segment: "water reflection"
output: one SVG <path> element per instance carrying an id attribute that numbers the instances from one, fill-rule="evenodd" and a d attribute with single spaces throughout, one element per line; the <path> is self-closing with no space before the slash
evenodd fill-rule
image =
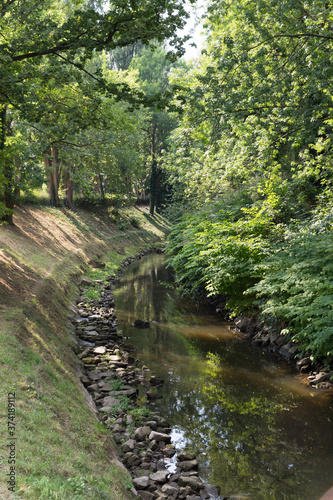
<path id="1" fill-rule="evenodd" d="M 116 291 L 117 316 L 124 332 L 137 347 L 140 359 L 158 376 L 165 380 L 160 409 L 173 426 L 172 440 L 181 448 L 186 445 L 194 450 L 200 462 L 200 475 L 204 479 L 221 486 L 223 493 L 231 498 L 271 499 L 306 500 L 317 500 L 333 483 L 333 445 L 332 432 L 333 412 L 326 398 L 301 384 L 292 368 L 268 354 L 252 348 L 246 339 L 232 331 L 210 311 L 180 297 L 175 291 L 160 285 L 159 281 L 170 282 L 172 275 L 163 265 L 163 255 L 152 255 L 132 264 L 126 271 Z M 139 330 L 130 325 L 136 319 L 150 319 L 150 329 Z"/>

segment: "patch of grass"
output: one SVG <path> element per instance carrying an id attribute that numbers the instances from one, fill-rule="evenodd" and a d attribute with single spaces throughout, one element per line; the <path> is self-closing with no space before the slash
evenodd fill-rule
<path id="1" fill-rule="evenodd" d="M 135 422 L 139 424 L 144 422 L 147 419 L 151 417 L 152 417 L 152 413 L 148 407 L 142 406 L 143 407 L 135 408 L 129 411 L 129 415 L 130 414 L 134 417 L 135 421 Z"/>
<path id="2" fill-rule="evenodd" d="M 10 390 L 16 393 L 17 491 L 15 497 L 27 500 L 54 499 L 66 500 L 70 499 L 127 500 L 131 479 L 114 461 L 115 451 L 111 435 L 90 410 L 78 376 L 79 362 L 73 351 L 74 345 L 69 335 L 67 313 L 77 291 L 76 283 L 83 273 L 94 279 L 104 280 L 117 269 L 124 258 L 152 245 L 162 245 L 164 236 L 152 224 L 148 227 L 143 213 L 139 212 L 140 226 L 135 228 L 132 224 L 126 232 L 117 232 L 105 211 L 90 213 L 84 211 L 72 212 L 51 208 L 19 207 L 14 218 L 15 227 L 2 227 L 0 237 L 0 338 L 1 345 L 0 368 L 0 402 L 2 408 L 6 408 L 6 395 Z M 105 269 L 89 269 L 88 262 L 102 259 L 106 264 Z M 129 411 L 131 402 L 127 398 L 120 398 L 119 411 Z M 1 456 L 7 437 L 5 426 L 1 426 Z M 122 390 L 123 382 L 117 380 L 112 390 Z M 8 498 L 8 491 L 0 488 L 0 498 Z M 1 469 L 4 478 L 8 470 L 6 460 Z M 135 209 L 120 209 L 132 213 Z M 97 287 L 88 293 L 97 293 Z"/>

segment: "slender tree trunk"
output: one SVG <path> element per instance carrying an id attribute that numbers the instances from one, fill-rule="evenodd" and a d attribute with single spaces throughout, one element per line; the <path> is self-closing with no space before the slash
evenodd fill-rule
<path id="1" fill-rule="evenodd" d="M 13 164 L 10 160 L 10 158 L 6 158 L 5 151 L 5 144 L 7 129 L 7 105 L 3 104 L 0 107 L 0 174 L 3 173 L 4 179 L 4 184 L 3 199 L 5 206 L 6 213 L 1 217 L 2 221 L 13 225 L 13 215 L 12 215 L 14 207 L 14 168 Z"/>
<path id="2" fill-rule="evenodd" d="M 99 182 L 100 192 L 102 204 L 106 203 L 105 202 L 105 178 L 104 174 L 100 173 L 99 174 Z"/>
<path id="3" fill-rule="evenodd" d="M 150 213 L 153 217 L 156 203 L 157 189 L 156 180 L 157 182 L 157 165 L 155 157 L 156 153 L 155 149 L 156 147 L 155 143 L 156 139 L 156 134 L 157 124 L 155 123 L 154 122 L 153 127 L 151 141 L 151 145 L 152 163 L 150 179 Z"/>
<path id="4" fill-rule="evenodd" d="M 65 190 L 65 194 L 64 203 L 67 208 L 71 210 L 75 209 L 74 208 L 73 196 L 74 194 L 74 182 L 72 178 L 73 170 L 73 168 L 69 169 L 67 167 L 62 169 L 63 173 L 62 177 L 63 181 L 63 186 Z"/>
<path id="5" fill-rule="evenodd" d="M 15 171 L 14 178 L 14 195 L 15 203 L 18 207 L 19 203 L 20 193 L 20 188 L 18 184 L 20 180 L 20 160 L 18 155 L 17 154 L 14 158 L 14 167 Z"/>
<path id="6" fill-rule="evenodd" d="M 46 152 L 47 156 L 44 157 L 44 162 L 46 170 L 47 176 L 47 186 L 51 205 L 57 207 L 59 206 L 59 194 L 60 174 L 58 150 L 53 144 L 52 147 Z"/>

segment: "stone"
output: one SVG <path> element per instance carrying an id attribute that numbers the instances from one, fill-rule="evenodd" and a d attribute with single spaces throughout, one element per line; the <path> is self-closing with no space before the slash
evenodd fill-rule
<path id="1" fill-rule="evenodd" d="M 118 424 L 116 424 L 112 426 L 113 433 L 114 432 L 125 432 L 125 428 Z"/>
<path id="2" fill-rule="evenodd" d="M 163 451 L 165 456 L 169 458 L 173 457 L 176 453 L 176 449 L 175 449 L 174 445 L 168 444 L 170 445 L 166 445 L 165 449 Z"/>
<path id="3" fill-rule="evenodd" d="M 102 403 L 103 406 L 108 406 L 112 407 L 120 405 L 119 404 L 119 400 L 111 396 L 108 396 L 103 398 Z"/>
<path id="4" fill-rule="evenodd" d="M 163 493 L 167 494 L 169 496 L 175 496 L 177 495 L 179 490 L 178 488 L 173 486 L 169 484 L 164 484 L 161 489 Z"/>
<path id="5" fill-rule="evenodd" d="M 272 333 L 269 334 L 270 340 L 270 342 L 274 344 L 279 336 L 280 336 L 280 334 L 276 332 L 274 332 Z"/>
<path id="6" fill-rule="evenodd" d="M 140 497 L 144 500 L 153 500 L 155 499 L 155 495 L 147 491 L 140 491 L 138 492 Z"/>
<path id="7" fill-rule="evenodd" d="M 290 358 L 293 355 L 290 352 L 290 350 L 292 346 L 292 345 L 289 341 L 289 343 L 282 345 L 282 346 L 279 350 L 279 352 L 282 356 Z"/>
<path id="8" fill-rule="evenodd" d="M 151 401 L 154 401 L 158 399 L 161 399 L 163 396 L 159 394 L 152 391 L 147 391 L 147 399 Z"/>
<path id="9" fill-rule="evenodd" d="M 193 490 L 188 486 L 184 487 L 181 487 L 179 490 L 179 498 L 181 499 L 185 499 L 187 495 L 189 495 L 193 493 Z"/>
<path id="10" fill-rule="evenodd" d="M 94 355 L 95 354 L 100 354 L 102 355 L 106 353 L 107 352 L 107 348 L 103 346 L 100 346 L 95 348 L 93 350 Z"/>
<path id="11" fill-rule="evenodd" d="M 138 489 L 143 489 L 149 486 L 149 477 L 147 476 L 140 476 L 142 477 L 134 478 L 133 481 L 134 486 Z"/>
<path id="12" fill-rule="evenodd" d="M 314 385 L 325 381 L 329 379 L 332 374 L 330 373 L 323 372 L 319 372 L 315 377 L 310 380 L 310 377 L 308 378 L 310 381 L 309 383 L 312 385 Z"/>
<path id="13" fill-rule="evenodd" d="M 90 332 L 95 330 L 96 329 L 96 325 L 91 325 L 89 326 L 83 327 L 84 332 Z"/>
<path id="14" fill-rule="evenodd" d="M 99 389 L 98 384 L 93 384 L 91 385 L 90 385 L 86 388 L 90 391 L 98 391 Z"/>
<path id="15" fill-rule="evenodd" d="M 133 326 L 135 326 L 137 328 L 149 328 L 149 321 L 146 321 L 144 320 L 139 319 L 134 321 Z"/>
<path id="16" fill-rule="evenodd" d="M 188 450 L 183 450 L 178 453 L 177 458 L 180 461 L 190 460 L 194 460 L 196 457 L 196 455 L 192 452 Z"/>
<path id="17" fill-rule="evenodd" d="M 161 432 L 152 431 L 149 436 L 149 440 L 152 441 L 154 440 L 158 442 L 159 441 L 166 441 L 164 442 L 169 443 L 171 442 L 171 438 L 168 434 L 160 433 Z"/>
<path id="18" fill-rule="evenodd" d="M 279 347 L 283 346 L 286 342 L 286 337 L 283 335 L 279 335 L 275 341 L 275 344 Z"/>
<path id="19" fill-rule="evenodd" d="M 221 494 L 221 488 L 218 486 L 212 485 L 208 483 L 206 484 L 205 484 L 204 488 L 208 494 L 210 496 L 216 498 L 220 496 Z"/>
<path id="20" fill-rule="evenodd" d="M 189 471 L 198 467 L 198 463 L 196 459 L 189 461 L 182 461 L 177 464 L 179 468 L 183 471 Z"/>
<path id="21" fill-rule="evenodd" d="M 126 453 L 126 452 L 133 451 L 135 446 L 135 441 L 132 439 L 130 439 L 128 440 L 122 444 L 121 449 L 122 451 Z"/>
<path id="22" fill-rule="evenodd" d="M 203 485 L 202 481 L 197 477 L 180 475 L 178 482 L 180 486 L 184 486 L 184 487 L 188 486 L 195 491 L 199 491 L 203 486 Z"/>
<path id="23" fill-rule="evenodd" d="M 84 337 L 94 337 L 99 336 L 99 333 L 97 331 L 93 330 L 92 331 L 86 332 L 84 335 Z"/>
<path id="24" fill-rule="evenodd" d="M 132 389 L 128 389 L 117 391 L 112 391 L 111 390 L 110 395 L 117 396 L 125 396 L 129 398 L 134 398 L 136 397 L 138 393 L 136 389 L 130 388 Z M 104 389 L 105 388 L 101 389 L 104 390 Z"/>
<path id="25" fill-rule="evenodd" d="M 169 474 L 170 474 L 168 470 L 160 470 L 162 471 L 158 471 L 151 475 L 151 480 L 156 482 L 165 483 Z"/>
<path id="26" fill-rule="evenodd" d="M 300 368 L 304 366 L 308 366 L 312 364 L 311 359 L 310 357 L 306 357 L 301 359 L 296 362 L 296 366 L 300 371 Z"/>
<path id="27" fill-rule="evenodd" d="M 141 441 L 148 437 L 152 431 L 150 427 L 146 426 L 142 426 L 144 427 L 140 427 L 135 430 L 135 438 Z"/>
<path id="28" fill-rule="evenodd" d="M 155 376 L 151 376 L 150 380 L 149 381 L 152 386 L 159 386 L 164 384 L 164 380 L 159 378 Z"/>
<path id="29" fill-rule="evenodd" d="M 94 285 L 94 281 L 87 277 L 88 276 L 83 276 L 81 279 L 80 283 L 85 286 L 92 286 Z"/>

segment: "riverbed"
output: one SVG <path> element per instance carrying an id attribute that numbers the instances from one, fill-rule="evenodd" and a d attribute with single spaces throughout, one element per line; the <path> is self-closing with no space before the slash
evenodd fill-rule
<path id="1" fill-rule="evenodd" d="M 233 499 L 316 500 L 333 485 L 333 407 L 331 394 L 309 388 L 304 377 L 299 375 L 293 366 L 275 355 L 253 347 L 243 335 L 230 328 L 231 324 L 222 321 L 208 305 L 201 305 L 181 296 L 173 287 L 173 272 L 165 266 L 163 254 L 151 254 L 131 264 L 117 283 L 115 298 L 118 328 L 137 349 L 137 358 L 150 369 L 151 373 L 163 379 L 165 383 L 159 391 L 164 398 L 152 404 L 169 422 L 172 428 L 172 441 L 178 449 L 186 448 L 195 451 L 199 464 L 199 475 L 206 482 L 219 485 L 223 493 Z M 138 319 L 149 320 L 149 328 L 135 328 L 132 323 Z M 173 470 L 172 458 L 168 467 Z"/>

